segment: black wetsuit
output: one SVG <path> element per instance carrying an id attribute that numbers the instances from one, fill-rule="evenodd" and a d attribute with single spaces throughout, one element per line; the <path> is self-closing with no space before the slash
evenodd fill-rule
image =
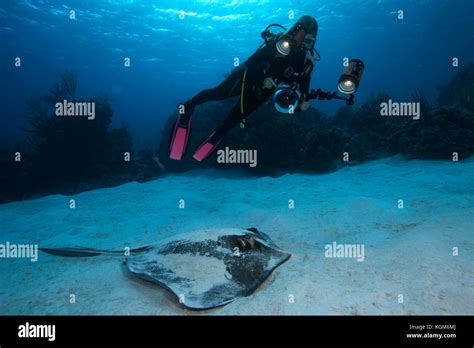
<path id="1" fill-rule="evenodd" d="M 267 45 L 258 49 L 243 65 L 233 70 L 232 72 L 224 81 L 214 88 L 204 90 L 185 103 L 185 108 L 190 107 L 193 109 L 197 105 L 210 101 L 220 100 L 235 96 L 241 96 L 242 82 L 245 72 L 245 82 L 243 92 L 243 105 L 241 105 L 241 97 L 232 108 L 222 124 L 216 130 L 212 138 L 216 141 L 220 140 L 235 126 L 248 115 L 254 111 L 273 94 L 275 88 L 267 89 L 261 88 L 265 78 L 270 77 L 278 83 L 282 82 L 291 84 L 296 81 L 299 85 L 299 89 L 303 96 L 308 95 L 311 73 L 313 69 L 314 61 L 311 56 L 307 55 L 304 50 L 298 50 L 286 56 L 278 54 L 275 47 L 275 39 L 269 41 Z"/>

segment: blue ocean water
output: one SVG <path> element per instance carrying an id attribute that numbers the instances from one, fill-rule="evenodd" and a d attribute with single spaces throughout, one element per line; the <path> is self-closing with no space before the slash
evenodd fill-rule
<path id="1" fill-rule="evenodd" d="M 173 249 L 167 274 L 182 271 L 180 280 L 157 283 L 167 286 L 187 279 L 212 297 L 216 288 L 249 270 L 264 269 L 271 272 L 246 287 L 259 290 L 229 306 L 216 309 L 218 314 L 338 314 L 472 315 L 474 247 L 472 230 L 474 162 L 472 80 L 461 77 L 445 106 L 437 107 L 438 89 L 474 61 L 474 2 L 470 0 L 325 0 L 321 1 L 243 0 L 69 0 L 0 0 L 0 114 L 1 203 L 0 210 L 0 315 L 100 314 L 125 315 L 189 314 L 160 287 L 126 279 L 117 259 L 122 250 L 148 245 L 189 232 L 196 233 L 180 241 L 179 247 L 191 241 L 204 241 L 204 250 Z M 310 87 L 334 91 L 346 57 L 363 59 L 366 68 L 353 108 L 329 120 L 313 109 L 294 118 L 283 116 L 274 120 L 270 133 L 262 116 L 272 116 L 270 108 L 264 110 L 249 131 L 229 135 L 230 144 L 255 147 L 259 168 L 233 166 L 237 162 L 195 162 L 189 154 L 182 162 L 169 160 L 167 139 L 162 140 L 158 152 L 131 151 L 126 132 L 112 128 L 127 122 L 132 130 L 135 149 L 156 146 L 171 115 L 175 120 L 176 105 L 206 88 L 217 85 L 233 68 L 236 57 L 243 63 L 262 43 L 261 32 L 268 24 L 277 23 L 290 27 L 301 15 L 313 15 L 320 23 L 316 46 L 322 57 L 313 73 Z M 95 123 L 49 123 L 36 127 L 40 140 L 20 161 L 7 146 L 24 140 L 25 106 L 30 97 L 45 95 L 63 71 L 74 70 L 78 77 L 77 101 L 106 93 L 112 97 L 113 121 L 108 131 Z M 363 104 L 373 95 L 383 91 L 395 100 L 410 101 L 417 90 L 427 95 L 422 118 L 383 118 L 377 100 Z M 243 262 L 231 274 L 222 259 L 233 260 L 233 243 L 221 243 L 229 229 L 256 227 L 277 243 L 258 244 L 258 234 L 245 241 L 230 239 L 263 263 L 262 269 Z M 60 259 L 41 253 L 33 258 L 5 255 L 9 243 L 42 248 L 83 247 L 116 251 L 98 258 Z M 198 116 L 218 117 L 221 104 L 199 106 L 193 118 L 193 151 L 201 136 L 209 134 Z M 261 256 L 269 245 L 291 253 L 293 257 L 270 277 L 278 263 Z M 326 254 L 325 248 L 334 244 L 365 247 L 363 256 Z M 344 103 L 312 100 L 311 105 L 329 115 L 334 114 Z M 78 295 L 78 304 L 66 303 L 71 295 Z M 123 159 L 125 150 L 132 152 L 133 161 Z M 350 152 L 351 160 L 340 159 Z M 407 302 L 398 302 L 402 293 Z M 102 109 L 101 117 L 111 116 Z M 217 250 L 218 258 L 208 256 Z M 22 66 L 14 66 L 18 57 Z"/>
<path id="2" fill-rule="evenodd" d="M 318 19 L 319 29 L 316 46 L 322 57 L 313 74 L 311 88 L 333 89 L 341 72 L 343 57 L 360 58 L 366 63 L 365 75 L 357 97 L 360 103 L 373 93 L 384 91 L 399 99 L 408 98 L 416 89 L 422 89 L 431 101 L 435 101 L 438 87 L 456 73 L 451 64 L 453 57 L 459 57 L 460 64 L 474 60 L 474 52 L 470 47 L 474 41 L 474 2 L 467 0 L 421 0 L 417 1 L 363 0 L 285 0 L 161 0 L 157 1 L 123 0 L 82 0 L 62 1 L 32 0 L 0 1 L 0 56 L 1 144 L 11 144 L 23 138 L 25 101 L 32 96 L 44 94 L 63 70 L 72 69 L 78 73 L 78 97 L 88 97 L 102 93 L 113 95 L 114 123 L 126 122 L 131 126 L 137 147 L 145 146 L 152 139 L 157 138 L 165 120 L 175 109 L 177 103 L 190 97 L 202 89 L 214 86 L 233 68 L 234 57 L 244 61 L 263 42 L 259 34 L 268 24 L 279 23 L 289 27 L 300 15 L 309 14 Z M 340 105 L 336 102 L 313 102 L 314 106 L 331 115 Z M 21 69 L 14 66 L 16 56 L 22 59 Z M 130 57 L 131 67 L 124 68 L 124 57 Z M 404 14 L 402 21 L 397 17 L 401 9 Z M 74 11 L 76 19 L 70 19 L 70 11 Z"/>

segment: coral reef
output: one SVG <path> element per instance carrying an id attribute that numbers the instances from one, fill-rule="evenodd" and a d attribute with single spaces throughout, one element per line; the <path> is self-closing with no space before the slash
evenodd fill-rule
<path id="1" fill-rule="evenodd" d="M 146 181 L 160 174 L 161 170 L 153 158 L 154 154 L 134 151 L 132 138 L 129 128 L 123 125 L 119 128 L 109 129 L 113 116 L 113 110 L 109 99 L 106 95 L 94 97 L 84 101 L 95 103 L 95 116 L 92 120 L 85 117 L 57 117 L 54 112 L 55 103 L 66 101 L 76 102 L 77 75 L 71 71 L 65 71 L 46 96 L 31 99 L 26 105 L 27 123 L 24 130 L 31 135 L 28 143 L 21 146 L 15 146 L 15 151 L 8 149 L 0 150 L 0 160 L 2 164 L 2 177 L 7 176 L 2 182 L 9 182 L 8 187 L 3 187 L 1 201 L 25 198 L 34 194 L 44 194 L 57 193 L 70 194 L 92 188 L 116 185 L 130 181 Z M 14 157 L 19 148 L 23 148 L 21 161 L 14 161 Z"/>
<path id="2" fill-rule="evenodd" d="M 409 158 L 434 159 L 450 159 L 453 153 L 457 152 L 460 158 L 466 158 L 474 153 L 474 114 L 467 109 L 457 106 L 443 107 L 431 110 L 418 121 L 407 124 L 400 136 L 399 147 L 399 152 Z"/>
<path id="3" fill-rule="evenodd" d="M 439 87 L 439 93 L 438 102 L 440 106 L 451 106 L 455 104 L 459 104 L 474 111 L 474 61 L 460 68 L 452 79 L 446 84 Z"/>
<path id="4" fill-rule="evenodd" d="M 474 83 L 472 83 L 461 88 L 455 95 L 455 99 L 460 105 L 469 109 L 474 112 Z"/>

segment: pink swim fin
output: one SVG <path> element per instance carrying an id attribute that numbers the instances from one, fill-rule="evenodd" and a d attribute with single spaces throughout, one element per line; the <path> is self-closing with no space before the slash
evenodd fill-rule
<path id="1" fill-rule="evenodd" d="M 173 133 L 170 145 L 169 153 L 169 157 L 174 160 L 181 160 L 183 155 L 185 152 L 187 145 L 189 136 L 191 129 L 191 116 L 180 115 L 176 123 Z"/>
<path id="2" fill-rule="evenodd" d="M 200 162 L 207 158 L 214 150 L 218 145 L 220 143 L 220 139 L 218 140 L 214 140 L 213 138 L 215 134 L 215 132 L 204 141 L 201 145 L 200 145 L 196 151 L 193 156 L 194 159 Z"/>

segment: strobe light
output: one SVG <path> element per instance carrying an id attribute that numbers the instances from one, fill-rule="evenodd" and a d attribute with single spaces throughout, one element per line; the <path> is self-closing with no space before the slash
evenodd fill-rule
<path id="1" fill-rule="evenodd" d="M 285 39 L 280 39 L 282 40 L 278 40 L 276 44 L 276 48 L 279 53 L 285 56 L 289 54 L 291 50 L 291 45 L 289 40 Z"/>
<path id="2" fill-rule="evenodd" d="M 337 88 L 340 93 L 347 94 L 351 94 L 355 93 L 359 85 L 365 68 L 364 64 L 361 60 L 357 59 L 351 59 L 348 65 L 345 69 L 339 80 Z"/>

